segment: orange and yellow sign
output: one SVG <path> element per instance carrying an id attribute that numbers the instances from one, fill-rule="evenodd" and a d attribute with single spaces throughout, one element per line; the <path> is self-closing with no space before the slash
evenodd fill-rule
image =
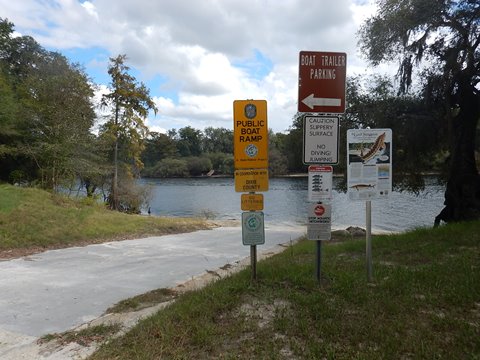
<path id="1" fill-rule="evenodd" d="M 259 192 L 268 191 L 269 180 L 268 175 L 268 170 L 264 169 L 247 169 L 243 170 L 235 170 L 235 192 Z"/>
<path id="2" fill-rule="evenodd" d="M 268 169 L 268 136 L 267 113 L 267 102 L 264 100 L 234 100 L 234 159 L 235 169 Z"/>
<path id="3" fill-rule="evenodd" d="M 241 210 L 244 211 L 259 211 L 263 210 L 264 206 L 264 201 L 263 194 L 242 194 L 241 197 Z"/>

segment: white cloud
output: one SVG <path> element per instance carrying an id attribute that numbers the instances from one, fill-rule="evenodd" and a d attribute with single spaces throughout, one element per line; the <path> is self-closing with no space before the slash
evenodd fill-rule
<path id="1" fill-rule="evenodd" d="M 362 72 L 365 67 L 364 61 L 358 57 L 356 31 L 363 20 L 375 11 L 371 1 L 341 0 L 312 1 L 308 0 L 209 0 L 195 1 L 187 0 L 163 1 L 139 0 L 92 0 L 80 2 L 76 0 L 24 0 L 20 1 L 0 0 L 3 15 L 15 24 L 18 32 L 31 35 L 44 46 L 62 51 L 75 48 L 90 50 L 97 47 L 113 57 L 119 54 L 127 54 L 129 66 L 137 70 L 136 77 L 148 85 L 150 80 L 161 78 L 164 83 L 155 82 L 150 89 L 159 109 L 158 115 L 147 120 L 150 126 L 157 129 L 166 129 L 190 125 L 197 128 L 212 126 L 232 127 L 233 100 L 249 98 L 268 100 L 269 124 L 275 131 L 282 131 L 288 128 L 296 111 L 298 56 L 300 50 L 348 52 L 348 72 Z M 107 68 L 108 58 L 92 56 L 84 62 L 88 69 Z M 259 71 L 254 64 L 262 64 Z"/>
<path id="2" fill-rule="evenodd" d="M 88 14 L 90 15 L 98 21 L 99 19 L 99 17 L 95 7 L 91 2 L 87 1 L 86 1 L 80 5 L 85 8 Z"/>

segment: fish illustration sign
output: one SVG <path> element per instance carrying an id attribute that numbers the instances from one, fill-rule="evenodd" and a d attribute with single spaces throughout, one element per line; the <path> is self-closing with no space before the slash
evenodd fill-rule
<path id="1" fill-rule="evenodd" d="M 371 200 L 385 198 L 389 196 L 392 191 L 392 133 L 391 129 L 351 129 L 347 131 L 347 158 L 348 198 L 351 200 Z"/>

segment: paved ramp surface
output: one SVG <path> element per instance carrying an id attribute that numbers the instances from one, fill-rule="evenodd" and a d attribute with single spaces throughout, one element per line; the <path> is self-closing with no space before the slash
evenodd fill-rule
<path id="1" fill-rule="evenodd" d="M 27 342 L 46 334 L 65 331 L 96 318 L 112 305 L 123 299 L 137 295 L 157 288 L 172 287 L 210 270 L 214 270 L 228 263 L 232 264 L 249 256 L 250 248 L 242 244 L 240 227 L 222 227 L 198 232 L 115 242 L 49 251 L 39 254 L 12 260 L 0 262 L 0 334 L 12 336 L 21 342 Z M 266 228 L 266 243 L 257 247 L 259 252 L 296 239 L 304 234 L 306 227 L 296 226 Z M 16 341 L 0 341 L 0 355 L 6 352 L 5 345 L 14 346 Z"/>

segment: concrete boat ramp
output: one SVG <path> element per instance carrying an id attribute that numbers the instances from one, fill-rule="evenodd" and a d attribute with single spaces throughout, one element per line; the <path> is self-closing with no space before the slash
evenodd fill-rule
<path id="1" fill-rule="evenodd" d="M 93 323 L 99 319 L 109 307 L 124 299 L 160 288 L 172 288 L 195 279 L 202 279 L 202 275 L 226 265 L 247 266 L 251 247 L 242 245 L 241 227 L 220 227 L 209 230 L 205 230 L 189 233 L 113 242 L 49 251 L 34 255 L 6 261 L 0 261 L 0 359 L 80 359 L 89 355 L 95 348 L 84 348 L 74 342 L 63 348 L 54 348 L 50 345 L 38 345 L 37 340 L 44 335 L 63 332 Z M 265 228 L 265 244 L 257 247 L 259 256 L 280 251 L 280 244 L 288 244 L 304 235 L 306 227 L 289 225 Z M 132 322 L 159 310 L 154 308 L 145 310 L 126 320 Z"/>

